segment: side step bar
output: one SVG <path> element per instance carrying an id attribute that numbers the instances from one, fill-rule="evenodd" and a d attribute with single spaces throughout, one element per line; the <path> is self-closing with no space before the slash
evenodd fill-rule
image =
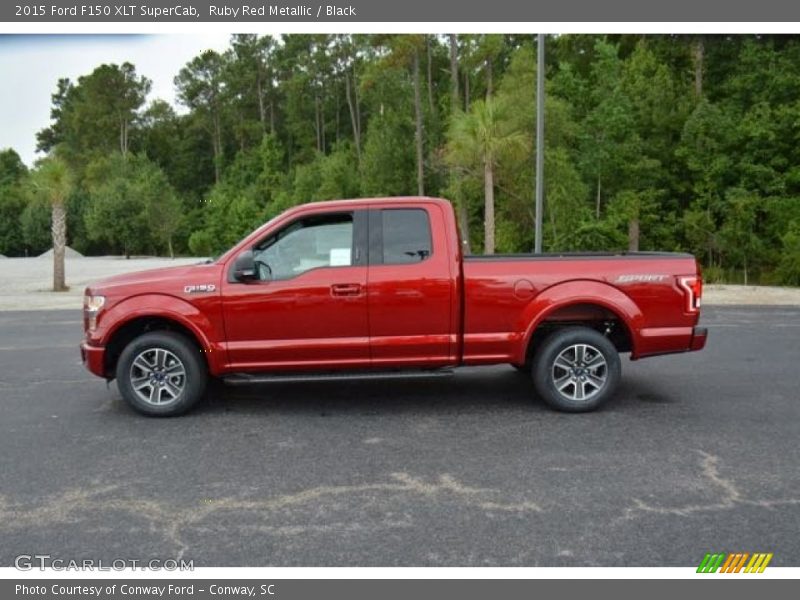
<path id="1" fill-rule="evenodd" d="M 455 371 L 451 368 L 444 369 L 412 370 L 339 372 L 307 373 L 298 372 L 278 374 L 262 373 L 237 373 L 222 377 L 225 383 L 233 385 L 293 382 L 303 382 L 363 380 L 411 379 L 416 378 L 434 378 L 451 376 Z"/>

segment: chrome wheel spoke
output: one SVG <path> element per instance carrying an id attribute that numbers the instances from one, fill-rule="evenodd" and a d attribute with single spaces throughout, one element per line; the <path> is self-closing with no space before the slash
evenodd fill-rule
<path id="1" fill-rule="evenodd" d="M 145 349 L 136 356 L 131 365 L 129 375 L 129 380 L 132 390 L 140 400 L 150 405 L 162 405 L 177 401 L 183 393 L 187 381 L 186 368 L 178 356 L 168 349 L 155 347 Z"/>
<path id="2" fill-rule="evenodd" d="M 605 359 L 602 354 L 597 353 L 590 360 L 586 361 L 586 367 L 593 370 L 600 366 L 604 366 L 606 363 Z"/>
<path id="3" fill-rule="evenodd" d="M 583 363 L 586 349 L 586 345 L 576 345 L 575 348 L 575 363 L 579 364 Z"/>
<path id="4" fill-rule="evenodd" d="M 563 377 L 553 382 L 558 390 L 561 391 L 570 384 L 574 383 L 570 374 Z"/>
<path id="5" fill-rule="evenodd" d="M 146 387 L 151 385 L 150 376 L 140 377 L 141 378 L 132 379 L 131 383 L 134 390 L 140 390 Z"/>
<path id="6" fill-rule="evenodd" d="M 588 374 L 586 382 L 593 386 L 597 390 L 602 388 L 605 382 L 605 379 L 596 376 L 591 374 Z"/>
<path id="7" fill-rule="evenodd" d="M 574 344 L 562 350 L 556 357 L 552 364 L 551 375 L 551 381 L 557 392 L 565 398 L 573 401 L 584 402 L 589 400 L 601 391 L 605 387 L 607 379 L 607 362 L 602 352 L 590 344 Z"/>
<path id="8" fill-rule="evenodd" d="M 172 399 L 177 398 L 180 394 L 181 389 L 171 382 L 166 381 L 162 390 L 169 394 Z"/>
<path id="9" fill-rule="evenodd" d="M 148 361 L 144 353 L 142 353 L 135 359 L 133 363 L 133 367 L 135 367 L 144 373 L 150 373 L 153 369 L 155 365 L 154 365 Z"/>
<path id="10" fill-rule="evenodd" d="M 165 374 L 173 376 L 182 375 L 186 374 L 185 373 L 182 363 L 176 362 L 178 363 L 173 363 L 164 369 Z"/>
<path id="11" fill-rule="evenodd" d="M 569 372 L 573 368 L 574 364 L 573 362 L 569 361 L 561 355 L 559 355 L 554 363 L 554 366 L 565 371 Z"/>

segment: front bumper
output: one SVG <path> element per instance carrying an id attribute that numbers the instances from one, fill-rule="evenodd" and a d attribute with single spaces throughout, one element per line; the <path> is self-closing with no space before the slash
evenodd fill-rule
<path id="1" fill-rule="evenodd" d="M 93 346 L 84 341 L 81 343 L 80 348 L 81 356 L 83 364 L 91 373 L 100 377 L 105 377 L 104 361 L 105 349 L 104 347 Z"/>

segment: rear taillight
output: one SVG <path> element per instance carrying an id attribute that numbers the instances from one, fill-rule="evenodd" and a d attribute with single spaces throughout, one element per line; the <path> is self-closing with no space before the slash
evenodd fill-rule
<path id="1" fill-rule="evenodd" d="M 702 291 L 702 278 L 697 275 L 692 276 L 683 276 L 678 278 L 680 286 L 684 290 L 687 300 L 686 310 L 690 313 L 698 312 L 701 303 Z"/>

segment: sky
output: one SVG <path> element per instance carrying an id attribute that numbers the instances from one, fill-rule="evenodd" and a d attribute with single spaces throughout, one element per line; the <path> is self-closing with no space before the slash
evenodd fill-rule
<path id="1" fill-rule="evenodd" d="M 204 34 L 136 35 L 0 35 L 0 146 L 0 150 L 12 147 L 29 167 L 40 155 L 35 154 L 36 132 L 49 125 L 51 94 L 55 91 L 58 78 L 67 77 L 74 81 L 81 75 L 87 74 L 100 64 L 130 62 L 135 65 L 138 73 L 152 80 L 152 89 L 147 102 L 160 97 L 178 108 L 173 80 L 182 67 L 195 56 L 206 49 L 223 50 L 229 46 L 230 33 L 210 33 Z"/>

